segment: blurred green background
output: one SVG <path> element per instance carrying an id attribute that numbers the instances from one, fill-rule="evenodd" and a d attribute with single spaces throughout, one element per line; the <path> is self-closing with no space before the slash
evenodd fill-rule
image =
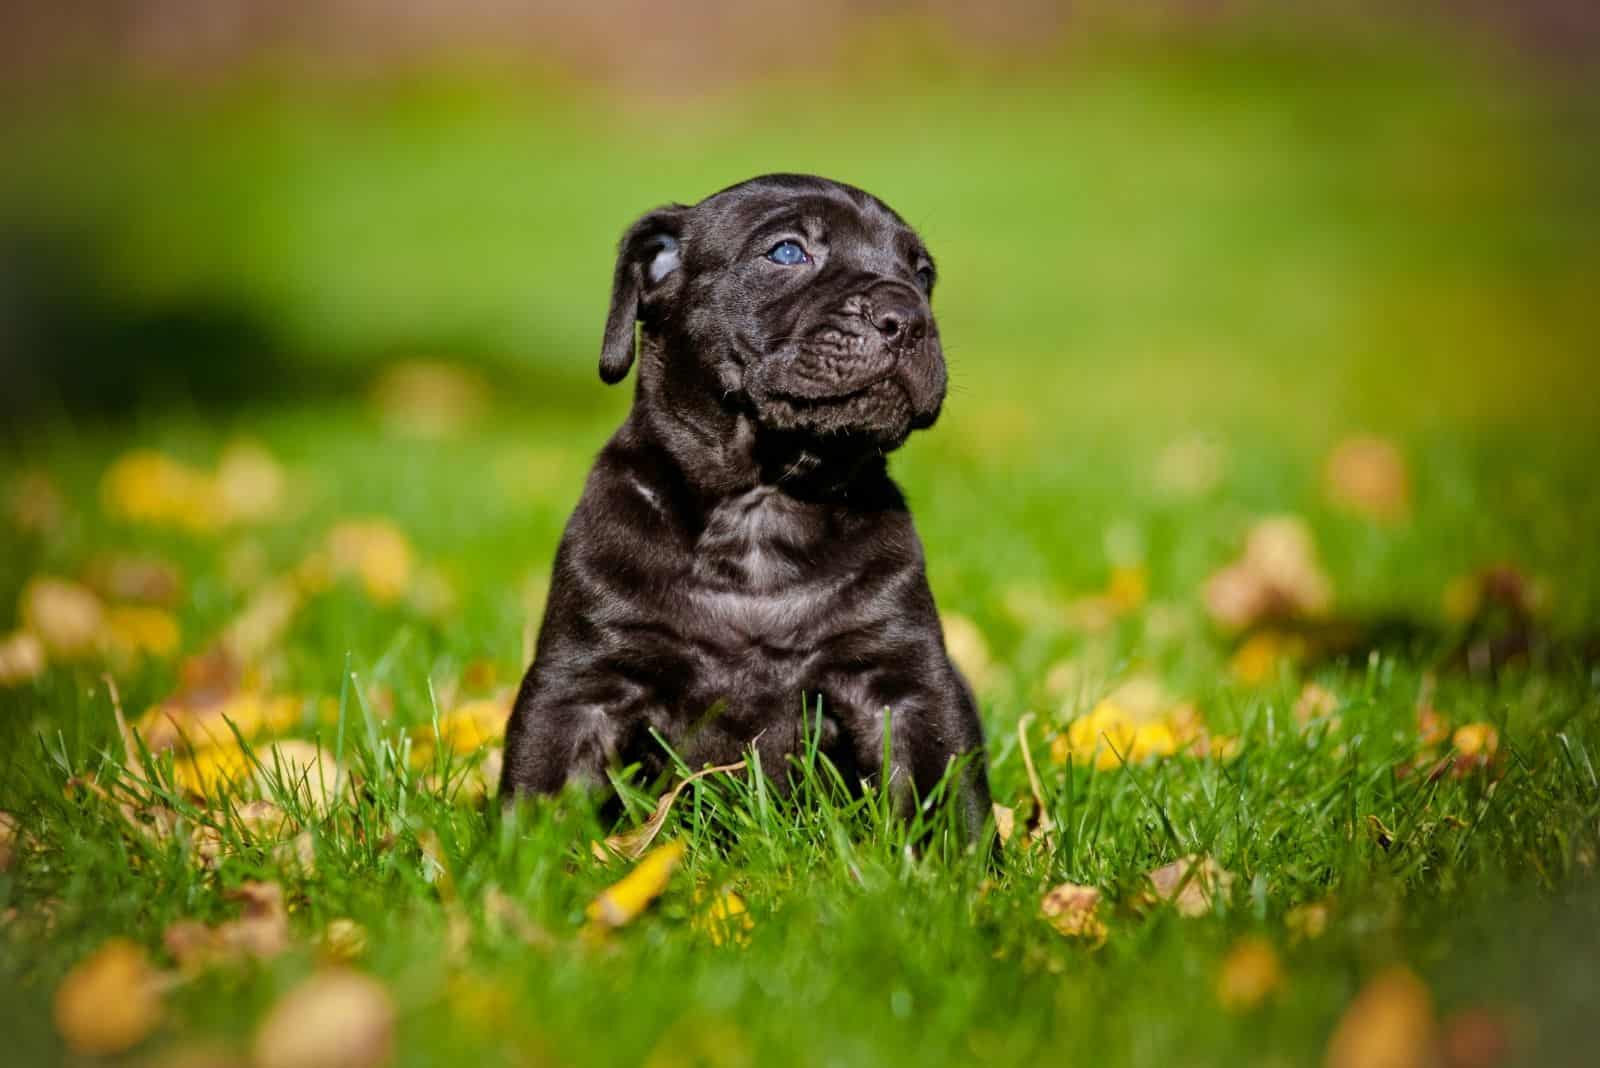
<path id="1" fill-rule="evenodd" d="M 35 575 L 94 577 L 101 559 L 137 551 L 172 565 L 174 640 L 164 652 L 114 667 L 131 713 L 173 694 L 183 669 L 278 576 L 297 574 L 349 517 L 384 516 L 408 550 L 406 597 L 376 600 L 337 584 L 277 631 L 254 681 L 265 691 L 334 699 L 354 671 L 401 726 L 429 723 L 433 693 L 475 674 L 514 685 L 555 546 L 592 456 L 625 412 L 632 386 L 602 387 L 595 371 L 616 238 L 640 212 L 777 169 L 819 172 L 873 190 L 921 230 L 941 265 L 937 312 L 954 382 L 944 416 L 892 461 L 917 515 L 940 608 L 966 623 L 960 656 L 979 681 L 997 800 L 1027 803 L 1015 725 L 1035 713 L 1039 748 L 1119 681 L 1151 678 L 1262 756 L 1237 798 L 1221 763 L 1160 763 L 1181 827 L 1229 863 L 1256 866 L 1252 916 L 1333 892 L 1373 902 L 1302 968 L 1284 1016 L 1222 1021 L 1194 991 L 1225 946 L 1164 925 L 1091 959 L 1049 951 L 1050 983 L 1008 972 L 952 892 L 945 938 L 904 903 L 947 886 L 910 874 L 768 949 L 792 985 L 770 989 L 685 944 L 622 1020 L 608 963 L 575 956 L 572 975 L 521 960 L 562 1044 L 608 1036 L 622 1053 L 646 1050 L 678 1008 L 738 995 L 762 1008 L 761 1049 L 791 1049 L 792 1003 L 823 1005 L 837 1062 L 926 1058 L 943 1039 L 916 1020 L 885 1021 L 875 970 L 919 966 L 966 984 L 944 998 L 949 1026 L 1018 1027 L 1010 1061 L 1084 1039 L 1112 1062 L 1171 1064 L 1178 1057 L 1314 1057 L 1361 971 L 1388 954 L 1418 962 L 1449 1006 L 1519 993 L 1543 1006 L 1546 1051 L 1590 1027 L 1585 943 L 1505 911 L 1593 867 L 1592 779 L 1551 754 L 1596 729 L 1594 658 L 1549 652 L 1510 676 L 1445 675 L 1438 702 L 1453 723 L 1496 722 L 1546 777 L 1477 812 L 1472 847 L 1381 857 L 1321 792 L 1345 775 L 1364 782 L 1360 814 L 1395 821 L 1393 765 L 1416 758 L 1420 677 L 1458 636 L 1445 599 L 1453 581 L 1503 562 L 1535 591 L 1542 634 L 1589 634 L 1600 611 L 1596 293 L 1600 288 L 1600 14 L 1569 0 L 1382 5 L 942 3 L 557 4 L 72 0 L 48 7 L 0 0 L 0 492 L 0 636 L 26 628 L 19 600 Z M 1423 637 L 1397 655 L 1239 676 L 1202 591 L 1263 515 L 1303 517 L 1343 619 L 1410 619 Z M 20 953 L 32 982 L 2 997 L 27 1061 L 58 1052 L 41 1006 L 55 977 L 111 932 L 152 940 L 161 916 L 194 904 L 126 864 L 117 829 L 83 816 L 95 863 L 28 870 L 36 891 L 93 905 Z M 96 658 L 55 661 L 0 690 L 0 782 L 7 811 L 55 811 L 62 777 L 97 767 L 114 743 Z M 146 447 L 208 472 L 238 439 L 260 443 L 281 486 L 264 515 L 198 532 L 113 514 L 104 476 L 117 458 Z M 1005 892 L 1024 932 L 1047 880 L 1125 887 L 1171 854 L 1130 772 L 1098 844 L 1031 863 Z M 418 976 L 439 952 L 397 903 L 434 898 L 401 851 L 380 850 L 312 889 L 313 912 L 346 909 L 395 939 L 377 971 Z M 583 904 L 554 847 L 490 850 L 471 811 L 462 849 L 570 931 Z M 1404 507 L 1384 518 L 1329 495 L 1329 453 L 1353 435 L 1374 435 L 1401 459 Z M 1303 683 L 1314 679 L 1344 694 L 1351 763 L 1283 730 Z M 855 890 L 856 869 L 793 886 L 794 852 L 745 874 L 756 907 Z M 407 1063 L 454 1063 L 476 1038 L 440 1025 Z M 1415 912 L 1409 942 L 1388 934 L 1391 896 Z M 1119 572 L 1140 587 L 1108 610 Z M 1047 766 L 1050 790 L 1079 773 Z"/>

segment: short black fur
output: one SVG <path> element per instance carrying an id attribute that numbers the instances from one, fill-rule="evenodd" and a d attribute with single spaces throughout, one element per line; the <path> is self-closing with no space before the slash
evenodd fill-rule
<path id="1" fill-rule="evenodd" d="M 933 424 L 944 400 L 947 373 L 931 308 L 934 263 L 918 236 L 886 205 L 859 189 L 811 176 L 771 175 L 739 184 L 691 206 L 671 205 L 646 214 L 621 239 L 600 365 L 603 380 L 620 382 L 638 356 L 640 366 L 631 413 L 598 457 L 558 551 L 534 663 L 526 674 L 508 727 L 502 793 L 554 793 L 573 782 L 603 783 L 606 770 L 639 761 L 650 775 L 666 767 L 653 728 L 692 766 L 736 761 L 752 746 L 776 778 L 803 740 L 802 702 L 822 699 L 822 750 L 842 768 L 867 781 L 882 779 L 884 710 L 892 714 L 890 788 L 903 810 L 932 790 L 957 758 L 968 757 L 956 782 L 956 804 L 973 841 L 983 834 L 990 808 L 981 729 L 972 693 L 946 653 L 917 533 L 884 459 L 912 430 Z M 804 248 L 807 262 L 784 266 L 766 254 L 785 240 Z"/>

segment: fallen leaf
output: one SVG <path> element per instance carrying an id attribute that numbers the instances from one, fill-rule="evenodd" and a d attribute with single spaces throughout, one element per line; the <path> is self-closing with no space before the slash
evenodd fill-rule
<path id="1" fill-rule="evenodd" d="M 1356 435 L 1341 441 L 1328 457 L 1324 474 L 1325 493 L 1334 506 L 1379 522 L 1394 522 L 1404 519 L 1409 512 L 1411 501 L 1411 481 L 1407 463 L 1399 447 L 1390 440 L 1372 435 Z"/>
<path id="2" fill-rule="evenodd" d="M 348 963 L 363 955 L 368 945 L 368 934 L 364 927 L 352 919 L 341 917 L 329 921 L 319 940 L 319 949 L 324 959 L 334 963 Z"/>
<path id="3" fill-rule="evenodd" d="M 1215 899 L 1224 898 L 1230 893 L 1234 877 L 1209 856 L 1190 855 L 1151 871 L 1147 876 L 1158 900 L 1172 904 L 1181 915 L 1191 918 L 1209 914 Z"/>
<path id="4" fill-rule="evenodd" d="M 635 919 L 666 889 L 672 873 L 684 854 L 685 847 L 682 841 L 672 841 L 645 854 L 628 874 L 599 895 L 585 910 L 591 931 L 620 928 Z"/>
<path id="5" fill-rule="evenodd" d="M 1320 937 L 1326 931 L 1331 914 L 1331 905 L 1324 900 L 1305 904 L 1292 908 L 1285 914 L 1284 923 L 1290 934 L 1291 943 L 1314 940 Z"/>
<path id="6" fill-rule="evenodd" d="M 610 836 L 605 840 L 604 849 L 629 860 L 639 859 L 661 830 L 670 811 L 680 793 L 693 782 L 713 774 L 730 773 L 743 770 L 747 764 L 742 760 L 735 763 L 705 768 L 684 778 L 670 791 L 659 799 L 651 816 L 645 823 L 630 831 Z M 597 854 L 598 859 L 607 860 L 606 856 Z"/>
<path id="7" fill-rule="evenodd" d="M 1247 685 L 1260 685 L 1273 681 L 1285 665 L 1292 664 L 1305 654 L 1305 643 L 1297 636 L 1268 629 L 1252 634 L 1235 652 L 1229 662 L 1230 671 L 1237 680 Z"/>
<path id="8" fill-rule="evenodd" d="M 334 575 L 357 577 L 368 596 L 377 603 L 386 604 L 399 600 L 408 590 L 414 565 L 412 549 L 404 534 L 389 520 L 378 518 L 344 521 L 334 526 L 327 536 L 328 559 Z"/>
<path id="9" fill-rule="evenodd" d="M 66 579 L 49 576 L 41 576 L 30 580 L 22 590 L 18 612 L 25 629 L 38 637 L 51 657 L 66 660 L 79 659 L 94 655 L 99 651 L 104 637 L 105 611 L 101 601 L 88 588 Z"/>
<path id="10" fill-rule="evenodd" d="M 160 608 L 142 605 L 116 605 L 106 611 L 106 638 L 111 653 L 130 659 L 148 657 L 165 660 L 177 652 L 182 636 L 177 620 L 168 612 Z"/>
<path id="11" fill-rule="evenodd" d="M 1209 615 L 1218 626 L 1231 631 L 1243 630 L 1263 622 L 1317 618 L 1326 614 L 1332 603 L 1332 584 L 1319 564 L 1310 527 L 1298 517 L 1281 516 L 1258 521 L 1248 533 L 1243 557 L 1214 574 L 1206 583 L 1204 598 Z"/>
<path id="12" fill-rule="evenodd" d="M 287 479 L 284 471 L 272 454 L 261 445 L 247 441 L 236 441 L 225 448 L 219 459 L 215 477 L 215 493 L 226 522 L 257 522 L 275 518 L 283 510 L 287 487 Z"/>
<path id="13" fill-rule="evenodd" d="M 1452 745 L 1459 754 L 1470 757 L 1492 757 L 1497 753 L 1499 746 L 1499 733 L 1493 725 L 1485 723 L 1471 723 L 1457 728 L 1452 735 Z"/>
<path id="14" fill-rule="evenodd" d="M 38 637 L 26 631 L 17 631 L 0 639 L 0 686 L 11 687 L 35 680 L 43 673 L 47 665 L 45 647 Z"/>
<path id="15" fill-rule="evenodd" d="M 715 947 L 730 943 L 741 946 L 748 945 L 754 922 L 742 897 L 732 890 L 725 889 L 710 896 L 709 903 L 705 899 L 705 895 L 697 892 L 695 901 L 703 906 L 693 919 L 692 926 L 706 934 Z"/>
<path id="16" fill-rule="evenodd" d="M 421 767 L 433 761 L 435 743 L 456 754 L 472 754 L 484 747 L 500 742 L 503 738 L 511 710 L 512 694 L 506 693 L 497 696 L 468 701 L 441 715 L 437 721 L 437 735 L 434 724 L 424 724 L 414 731 L 413 763 Z"/>
<path id="17" fill-rule="evenodd" d="M 1426 986 L 1408 969 L 1396 965 L 1371 978 L 1346 1009 L 1330 1038 L 1325 1057 L 1326 1068 L 1422 1068 L 1430 1064 L 1434 1037 L 1434 1021 L 1431 997 Z"/>
<path id="18" fill-rule="evenodd" d="M 171 458 L 154 450 L 141 449 L 131 451 L 118 458 L 106 471 L 101 484 L 102 504 L 112 517 L 129 521 L 173 526 L 198 534 L 213 532 L 225 523 L 226 519 L 212 479 L 206 472 Z"/>
<path id="19" fill-rule="evenodd" d="M 123 1052 L 141 1043 L 158 1025 L 163 1014 L 158 974 L 150 967 L 143 950 L 127 939 L 113 938 L 104 943 L 96 952 L 75 966 L 56 989 L 52 1013 L 57 1031 L 71 1051 L 84 1056 L 105 1056 Z"/>
<path id="20" fill-rule="evenodd" d="M 152 753 L 174 749 L 194 753 L 212 747 L 237 747 L 238 737 L 250 742 L 264 735 L 285 731 L 301 722 L 304 705 L 302 698 L 288 696 L 271 696 L 249 691 L 234 693 L 213 702 L 198 704 L 166 703 L 152 707 L 137 722 L 134 729 Z"/>
<path id="21" fill-rule="evenodd" d="M 257 1068 L 375 1068 L 391 1059 L 396 1012 L 387 990 L 371 977 L 337 968 L 316 973 L 286 993 L 269 1011 L 257 1031 L 253 1046 L 253 1062 Z"/>
<path id="22" fill-rule="evenodd" d="M 1054 929 L 1064 936 L 1089 942 L 1091 948 L 1097 948 L 1106 942 L 1108 929 L 1097 914 L 1102 892 L 1095 888 L 1071 883 L 1063 883 L 1049 890 L 1042 898 L 1040 906 L 1041 913 Z"/>
<path id="23" fill-rule="evenodd" d="M 1283 971 L 1277 954 L 1271 943 L 1259 937 L 1245 937 L 1236 942 L 1222 963 L 1215 985 L 1216 998 L 1224 1010 L 1235 1013 L 1245 1013 L 1257 1008 L 1283 984 Z"/>
<path id="24" fill-rule="evenodd" d="M 992 803 L 992 810 L 1000 843 L 1005 844 L 1009 842 L 1014 832 L 1015 826 L 1015 811 L 1010 807 L 997 803 Z"/>

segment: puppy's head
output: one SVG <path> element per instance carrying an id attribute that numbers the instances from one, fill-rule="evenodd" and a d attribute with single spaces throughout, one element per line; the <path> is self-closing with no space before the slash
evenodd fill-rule
<path id="1" fill-rule="evenodd" d="M 770 175 L 735 185 L 692 206 L 671 206 L 647 213 L 622 238 L 599 369 L 605 382 L 620 382 L 634 361 L 636 320 L 646 340 L 645 387 L 675 398 L 710 394 L 718 404 L 750 413 L 760 431 L 802 437 L 829 451 L 894 448 L 914 429 L 934 423 L 946 392 L 946 369 L 929 301 L 935 281 L 934 263 L 919 237 L 885 204 L 859 189 L 811 176 Z"/>

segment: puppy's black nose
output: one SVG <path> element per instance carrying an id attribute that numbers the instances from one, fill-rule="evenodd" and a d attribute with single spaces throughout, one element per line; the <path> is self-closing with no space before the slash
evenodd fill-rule
<path id="1" fill-rule="evenodd" d="M 926 320 L 918 301 L 896 295 L 876 297 L 871 301 L 869 319 L 887 342 L 898 343 L 919 339 L 926 331 Z"/>

